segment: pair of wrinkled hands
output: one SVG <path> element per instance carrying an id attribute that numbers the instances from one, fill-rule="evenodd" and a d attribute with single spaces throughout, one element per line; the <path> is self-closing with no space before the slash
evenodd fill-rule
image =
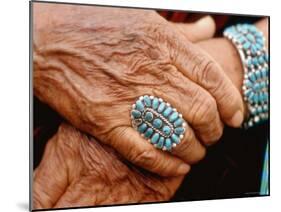
<path id="1" fill-rule="evenodd" d="M 215 143 L 222 136 L 224 124 L 234 127 L 239 127 L 245 114 L 242 98 L 238 88 L 241 83 L 241 73 L 227 74 L 220 64 L 195 43 L 213 36 L 215 29 L 214 22 L 209 18 L 204 18 L 205 26 L 202 20 L 193 24 L 176 24 L 168 22 L 153 11 L 109 8 L 66 6 L 44 7 L 34 4 L 34 28 L 33 59 L 34 71 L 33 75 L 35 96 L 59 113 L 68 122 L 61 125 L 56 133 L 48 142 L 40 165 L 34 172 L 33 195 L 33 208 L 50 208 L 143 202 L 166 201 L 171 198 L 190 169 L 190 165 L 204 158 L 207 146 Z M 145 94 L 157 96 L 169 102 L 182 113 L 189 126 L 182 141 L 171 153 L 158 150 L 141 137 L 131 126 L 130 117 L 131 106 L 138 97 Z M 203 41 L 202 47 L 214 48 L 219 54 L 229 54 L 227 49 L 221 49 L 216 40 L 210 40 L 211 46 L 207 45 L 209 41 Z"/>

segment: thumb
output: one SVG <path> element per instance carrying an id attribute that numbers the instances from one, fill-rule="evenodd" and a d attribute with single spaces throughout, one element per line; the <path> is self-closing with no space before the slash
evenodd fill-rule
<path id="1" fill-rule="evenodd" d="M 198 42 L 202 40 L 205 40 L 213 37 L 215 33 L 216 27 L 214 19 L 210 16 L 204 16 L 204 17 L 195 22 L 191 23 L 173 23 L 173 25 L 177 28 L 192 42 Z"/>

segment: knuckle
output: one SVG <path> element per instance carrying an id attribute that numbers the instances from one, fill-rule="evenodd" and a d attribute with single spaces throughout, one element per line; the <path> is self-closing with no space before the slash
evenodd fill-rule
<path id="1" fill-rule="evenodd" d="M 192 107 L 193 116 L 192 121 L 192 123 L 199 124 L 204 124 L 208 123 L 216 118 L 217 108 L 216 101 L 212 97 L 207 95 L 199 94 L 199 97 L 197 98 L 193 98 L 194 100 Z"/>
<path id="2" fill-rule="evenodd" d="M 139 153 L 135 153 L 135 155 L 131 158 L 133 163 L 137 164 L 138 165 L 145 166 L 154 161 L 155 157 L 155 155 L 153 151 L 149 149 L 146 149 Z"/>
<path id="3" fill-rule="evenodd" d="M 213 75 L 213 73 L 215 69 L 215 64 L 212 60 L 208 59 L 204 59 L 201 63 L 199 67 L 199 80 L 202 82 L 207 82 L 207 84 L 210 78 L 212 78 L 209 76 Z"/>
<path id="4" fill-rule="evenodd" d="M 206 146 L 210 146 L 216 143 L 221 137 L 223 133 L 223 125 L 221 126 L 217 125 L 213 125 L 211 126 L 215 126 L 211 128 L 200 136 L 201 140 L 203 141 Z"/>
<path id="5" fill-rule="evenodd" d="M 187 130 L 186 134 L 180 145 L 178 146 L 176 154 L 178 155 L 184 160 L 191 164 L 197 163 L 197 162 L 201 160 L 205 157 L 206 151 L 205 149 L 195 137 L 192 131 L 191 130 Z"/>

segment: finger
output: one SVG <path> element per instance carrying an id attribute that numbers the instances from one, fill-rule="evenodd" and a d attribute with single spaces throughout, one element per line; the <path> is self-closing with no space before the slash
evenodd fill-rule
<path id="1" fill-rule="evenodd" d="M 192 42 L 197 42 L 203 40 L 209 39 L 213 37 L 215 33 L 216 27 L 214 19 L 210 16 L 205 16 L 193 23 L 173 23 L 183 34 L 188 39 Z"/>
<path id="2" fill-rule="evenodd" d="M 57 140 L 57 135 L 48 141 L 44 155 L 40 164 L 38 168 L 34 171 L 33 190 L 33 209 L 38 209 L 51 208 L 56 202 L 63 193 L 67 185 L 67 173 L 65 164 L 64 159 L 60 157 L 60 150 L 56 144 Z"/>
<path id="3" fill-rule="evenodd" d="M 206 53 L 205 53 L 182 37 L 179 36 L 179 41 L 177 42 L 181 44 L 177 49 L 179 50 L 174 55 L 172 59 L 177 69 L 190 79 L 208 91 L 214 98 L 218 107 L 220 114 L 222 120 L 230 126 L 235 127 L 239 127 L 243 120 L 243 113 L 244 111 L 242 97 L 237 89 L 226 75 L 218 64 Z"/>
<path id="4" fill-rule="evenodd" d="M 215 143 L 222 136 L 223 130 L 223 125 L 220 118 L 218 111 L 217 105 L 215 99 L 205 90 L 190 80 L 182 76 L 178 76 L 178 78 L 174 75 L 173 79 L 173 83 L 170 85 L 177 88 L 165 88 L 165 92 L 159 89 L 153 89 L 153 95 L 160 97 L 167 102 L 177 109 L 179 113 L 181 113 L 188 124 L 190 124 L 194 130 L 197 138 L 198 138 L 206 145 L 210 145 Z"/>
<path id="5" fill-rule="evenodd" d="M 184 175 L 190 170 L 190 166 L 178 158 L 166 152 L 157 149 L 140 135 L 136 130 L 130 127 L 120 127 L 115 129 L 110 133 L 109 138 L 112 147 L 114 148 L 128 160 L 134 164 L 139 166 L 154 173 L 164 176 L 173 176 Z"/>

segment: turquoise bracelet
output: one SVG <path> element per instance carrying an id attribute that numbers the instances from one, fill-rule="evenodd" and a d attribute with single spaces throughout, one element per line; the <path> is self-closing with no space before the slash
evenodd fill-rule
<path id="1" fill-rule="evenodd" d="M 245 122 L 243 127 L 248 128 L 261 123 L 268 120 L 269 100 L 269 96 L 268 92 L 269 82 L 268 78 L 269 74 L 268 57 L 265 46 L 265 39 L 261 31 L 258 30 L 254 25 L 246 24 L 239 24 L 234 26 L 228 27 L 224 32 L 224 36 L 230 40 L 236 47 L 239 53 L 244 69 L 244 78 L 242 87 L 244 99 L 248 106 L 249 114 Z"/>

